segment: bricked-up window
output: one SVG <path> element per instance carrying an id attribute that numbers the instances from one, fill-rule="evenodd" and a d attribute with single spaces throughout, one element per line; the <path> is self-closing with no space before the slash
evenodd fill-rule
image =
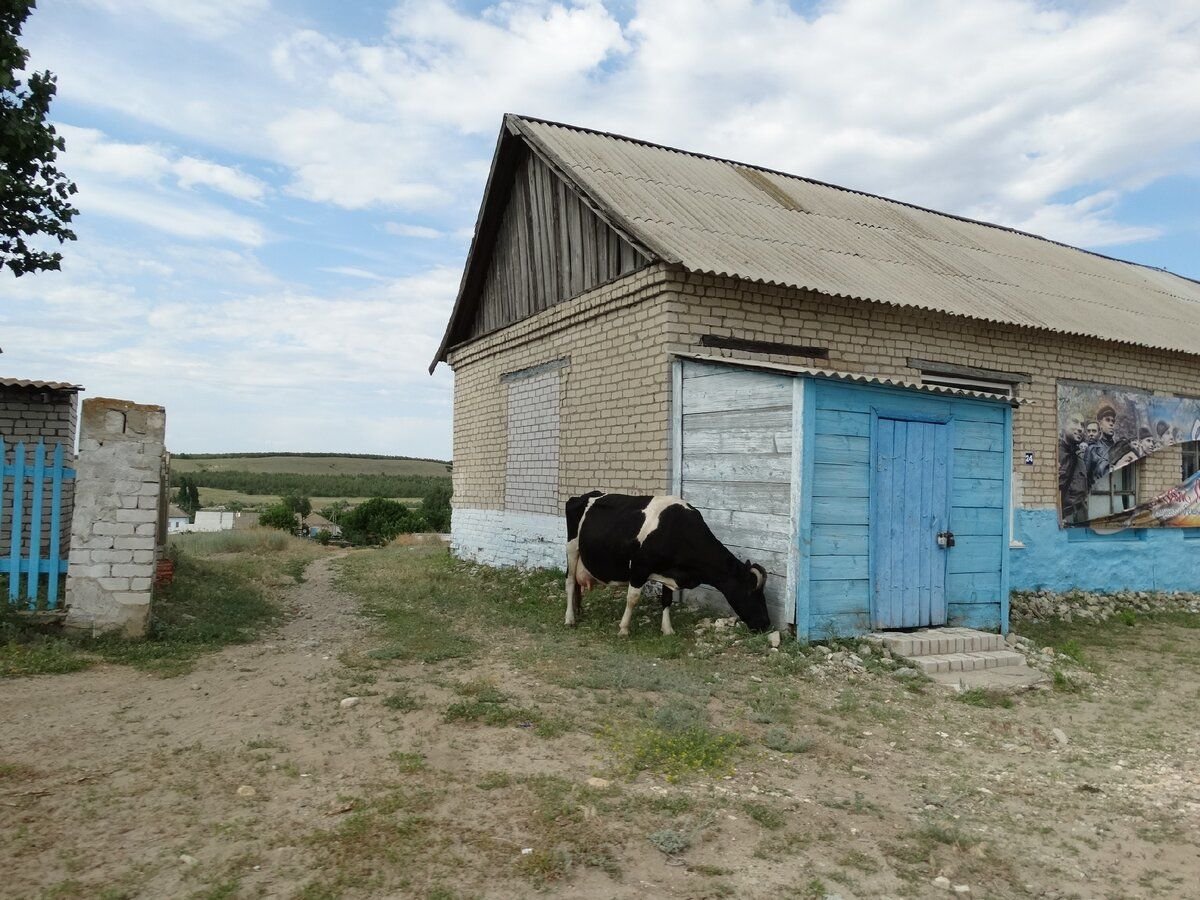
<path id="1" fill-rule="evenodd" d="M 1129 509 L 1136 505 L 1137 479 L 1134 465 L 1127 465 L 1098 480 L 1093 486 L 1088 499 L 1088 519 L 1109 515 Z"/>
<path id="2" fill-rule="evenodd" d="M 560 372 L 565 360 L 504 375 L 501 379 L 507 383 L 507 452 L 505 476 L 505 510 L 556 515 L 561 513 L 558 500 L 560 419 Z"/>

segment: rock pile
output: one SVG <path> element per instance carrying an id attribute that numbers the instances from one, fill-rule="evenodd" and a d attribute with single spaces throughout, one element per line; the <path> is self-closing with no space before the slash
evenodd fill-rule
<path id="1" fill-rule="evenodd" d="M 1134 613 L 1177 612 L 1200 613 L 1200 593 L 1165 593 L 1138 591 L 1122 591 L 1106 593 L 1075 590 L 1064 592 L 1056 592 L 1042 589 L 1034 591 L 1013 591 L 1009 599 L 1012 619 L 1034 622 L 1055 619 L 1070 622 L 1076 619 L 1091 621 L 1103 621 L 1130 611 Z"/>

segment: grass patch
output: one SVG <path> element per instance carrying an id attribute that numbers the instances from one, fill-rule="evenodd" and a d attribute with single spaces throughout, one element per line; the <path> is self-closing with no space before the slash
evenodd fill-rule
<path id="1" fill-rule="evenodd" d="M 0 603 L 0 677 L 66 673 L 83 669 L 99 660 L 138 667 L 166 677 L 189 672 L 195 657 L 228 645 L 252 641 L 281 614 L 271 597 L 278 588 L 294 580 L 287 570 L 302 567 L 323 552 L 310 543 L 276 531 L 252 530 L 244 532 L 200 533 L 176 536 L 171 546 L 177 562 L 174 583 L 154 595 L 147 639 L 137 641 L 109 635 L 89 639 L 47 633 L 28 624 Z"/>
<path id="2" fill-rule="evenodd" d="M 732 771 L 729 755 L 744 742 L 739 735 L 718 732 L 706 727 L 697 726 L 674 732 L 655 727 L 630 730 L 615 737 L 612 742 L 614 750 L 629 775 L 645 771 L 664 776 L 668 782 L 675 782 L 686 776 L 700 772 L 715 773 L 728 773 Z"/>

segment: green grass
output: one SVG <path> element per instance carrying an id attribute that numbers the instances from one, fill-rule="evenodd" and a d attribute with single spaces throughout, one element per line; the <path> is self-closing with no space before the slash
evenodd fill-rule
<path id="1" fill-rule="evenodd" d="M 611 741 L 614 751 L 628 773 L 648 772 L 662 776 L 671 783 L 698 773 L 729 774 L 732 770 L 731 753 L 744 742 L 740 735 L 719 732 L 707 727 L 693 726 L 680 731 L 667 731 L 657 727 L 633 729 L 614 734 Z"/>

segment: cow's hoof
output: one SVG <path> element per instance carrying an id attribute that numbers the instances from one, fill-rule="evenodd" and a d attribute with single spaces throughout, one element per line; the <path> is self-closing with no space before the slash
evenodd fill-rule
<path id="1" fill-rule="evenodd" d="M 566 627 L 575 628 L 577 625 L 577 623 L 573 621 L 567 621 L 569 622 L 565 622 Z"/>
<path id="2" fill-rule="evenodd" d="M 627 630 L 619 630 L 618 634 L 620 638 L 621 637 L 627 638 L 630 637 L 630 632 Z"/>

